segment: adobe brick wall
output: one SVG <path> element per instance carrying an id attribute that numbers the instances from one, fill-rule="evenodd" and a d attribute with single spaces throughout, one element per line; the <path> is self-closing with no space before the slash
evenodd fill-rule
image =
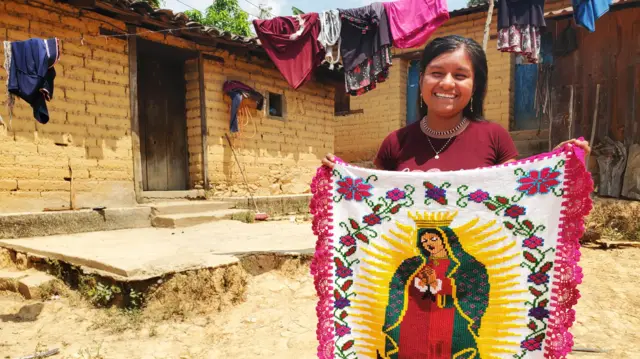
<path id="1" fill-rule="evenodd" d="M 136 203 L 133 188 L 129 100 L 128 55 L 125 41 L 114 39 L 88 39 L 84 40 L 87 46 L 81 46 L 80 41 L 66 41 L 62 43 L 62 57 L 56 68 L 57 73 L 53 101 L 49 103 L 50 121 L 45 125 L 38 124 L 33 117 L 31 107 L 22 100 L 17 99 L 10 131 L 0 125 L 0 212 L 11 212 L 41 210 L 46 207 L 57 207 L 69 204 L 69 183 L 62 179 L 69 175 L 68 166 L 72 167 L 79 206 L 127 206 Z M 79 11 L 73 7 L 47 2 L 59 12 L 42 8 L 36 4 L 29 6 L 23 1 L 5 1 L 0 3 L 0 39 L 13 41 L 34 37 L 79 37 L 81 33 L 94 35 L 104 23 L 86 18 L 78 18 Z M 9 118 L 6 103 L 6 87 L 0 91 L 0 113 L 8 124 Z M 122 23 L 93 14 L 92 18 L 104 20 L 124 28 Z M 6 72 L 0 69 L 0 83 L 6 83 Z M 0 63 L 4 64 L 4 54 L 1 53 Z M 61 147 L 55 143 L 67 143 Z"/>
<path id="2" fill-rule="evenodd" d="M 78 9 L 49 0 L 42 0 L 48 6 L 17 0 L 0 1 L 0 39 L 14 41 L 37 37 L 78 38 L 62 42 L 62 57 L 56 68 L 54 99 L 48 104 L 51 117 L 48 124 L 42 126 L 33 119 L 31 106 L 17 98 L 11 130 L 0 126 L 0 212 L 39 211 L 46 207 L 69 206 L 69 183 L 64 181 L 70 164 L 74 175 L 78 207 L 98 206 L 119 207 L 135 205 L 129 83 L 128 48 L 125 40 L 111 38 L 107 40 L 87 37 L 83 47 L 80 41 L 81 34 L 98 34 L 100 27 L 110 28 L 110 23 L 122 32 L 125 23 L 90 12 L 83 12 L 82 18 Z M 228 79 L 240 80 L 265 93 L 270 91 L 285 94 L 286 112 L 284 120 L 274 119 L 254 109 L 251 119 L 235 141 L 240 159 L 253 190 L 259 195 L 308 193 L 310 180 L 323 154 L 334 151 L 333 85 L 313 82 L 296 91 L 291 90 L 273 64 L 237 56 L 217 50 L 215 54 L 226 59 L 224 64 L 207 60 L 205 64 L 208 129 L 208 175 L 215 194 L 220 196 L 243 195 L 245 191 L 242 179 L 224 137 L 229 121 L 229 98 L 222 93 L 222 83 Z M 190 188 L 202 182 L 202 167 L 199 96 L 196 60 L 186 63 L 185 79 L 187 84 L 187 115 Z M 145 39 L 192 50 L 213 51 L 212 47 L 203 47 L 179 38 L 157 34 L 143 34 Z M 6 101 L 6 89 L 0 89 L 0 115 L 9 123 Z M 6 72 L 0 69 L 0 83 L 5 84 Z M 0 64 L 4 64 L 4 54 L 0 50 Z"/>
<path id="3" fill-rule="evenodd" d="M 298 194 L 308 192 L 311 179 L 322 157 L 334 149 L 334 94 L 333 85 L 310 82 L 294 92 L 273 65 L 262 63 L 255 59 L 250 63 L 243 59 L 225 54 L 225 66 L 212 61 L 205 61 L 205 77 L 208 132 L 208 170 L 210 182 L 216 196 L 227 196 L 242 195 L 246 193 L 241 174 L 224 135 L 229 132 L 229 116 L 230 99 L 221 91 L 225 80 L 241 81 L 267 96 L 268 92 L 284 95 L 285 107 L 284 119 L 267 116 L 268 100 L 262 111 L 256 110 L 255 102 L 245 99 L 241 105 L 249 110 L 250 116 L 239 116 L 240 134 L 231 136 L 238 159 L 244 170 L 251 189 L 258 195 Z"/>

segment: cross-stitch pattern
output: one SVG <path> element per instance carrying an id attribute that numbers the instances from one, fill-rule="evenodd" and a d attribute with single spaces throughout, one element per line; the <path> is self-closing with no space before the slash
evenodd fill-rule
<path id="1" fill-rule="evenodd" d="M 576 317 L 572 307 L 580 296 L 577 287 L 581 280 L 578 239 L 583 232 L 583 219 L 591 208 L 592 181 L 582 162 L 582 152 L 564 149 L 507 165 L 469 171 L 425 173 L 403 173 L 368 170 L 341 164 L 333 170 L 320 167 L 312 185 L 313 198 L 311 208 L 314 230 L 318 238 L 312 269 L 318 295 L 318 357 L 324 359 L 399 359 L 564 358 L 573 345 L 569 329 Z"/>

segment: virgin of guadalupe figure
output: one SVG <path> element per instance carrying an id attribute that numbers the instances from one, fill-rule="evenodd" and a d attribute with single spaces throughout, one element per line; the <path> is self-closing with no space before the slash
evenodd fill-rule
<path id="1" fill-rule="evenodd" d="M 391 280 L 389 298 L 385 313 L 385 320 L 382 330 L 385 337 L 385 353 L 378 353 L 378 359 L 481 359 L 478 351 L 477 340 L 481 321 L 488 305 L 489 291 L 488 275 L 485 266 L 463 249 L 455 233 L 450 227 L 451 220 L 441 221 L 417 221 L 417 243 L 419 255 L 404 260 L 396 270 Z"/>

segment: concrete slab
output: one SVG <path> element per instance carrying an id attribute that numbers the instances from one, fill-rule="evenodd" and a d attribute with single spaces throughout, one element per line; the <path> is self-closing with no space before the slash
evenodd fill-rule
<path id="1" fill-rule="evenodd" d="M 89 270 L 124 281 L 142 280 L 161 276 L 165 274 L 195 269 L 210 268 L 236 263 L 244 255 L 255 253 L 313 254 L 315 239 L 309 223 L 267 222 L 248 224 L 236 221 L 225 220 L 181 229 L 149 228 L 85 233 L 14 240 L 0 240 L 0 246 L 81 266 Z"/>
<path id="2" fill-rule="evenodd" d="M 224 210 L 233 208 L 234 202 L 209 201 L 205 200 L 194 200 L 192 201 L 182 201 L 164 202 L 148 204 L 152 209 L 152 214 L 159 216 L 164 215 L 179 214 L 192 213 L 207 212 L 219 210 Z"/>
<path id="3" fill-rule="evenodd" d="M 230 219 L 235 215 L 243 214 L 248 212 L 247 210 L 231 209 L 227 209 L 223 210 L 219 210 L 207 212 L 193 213 L 170 214 L 166 215 L 158 215 L 152 219 L 152 224 L 154 227 L 169 228 L 179 228 L 192 226 L 210 222 L 218 221 L 226 219 Z"/>
<path id="4" fill-rule="evenodd" d="M 99 211 L 87 210 L 48 212 L 0 214 L 0 239 L 7 239 L 61 234 L 121 229 L 150 227 L 150 207 L 134 207 L 130 208 L 107 209 Z"/>
<path id="5" fill-rule="evenodd" d="M 48 274 L 40 272 L 30 274 L 23 278 L 18 281 L 18 291 L 23 297 L 27 299 L 31 299 L 39 296 L 41 286 L 52 282 L 56 280 L 56 278 Z"/>

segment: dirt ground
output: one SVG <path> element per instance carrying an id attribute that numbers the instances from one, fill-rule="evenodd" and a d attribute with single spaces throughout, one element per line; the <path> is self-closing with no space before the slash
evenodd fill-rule
<path id="1" fill-rule="evenodd" d="M 245 302 L 217 313 L 205 313 L 183 321 L 167 320 L 156 322 L 150 321 L 135 313 L 124 315 L 113 310 L 93 309 L 76 298 L 64 297 L 44 302 L 24 300 L 15 294 L 0 294 L 0 358 L 17 358 L 46 349 L 60 348 L 60 354 L 51 358 L 111 359 L 166 358 L 176 359 L 209 358 L 254 358 L 311 359 L 315 357 L 315 292 L 307 268 L 301 267 L 296 273 L 272 271 L 249 277 Z M 640 301 L 637 268 L 640 257 L 640 249 L 604 250 L 584 249 L 582 263 L 586 280 L 581 287 L 582 297 L 577 307 L 577 321 L 573 330 L 577 349 L 604 349 L 606 353 L 573 353 L 570 358 L 640 358 Z"/>

